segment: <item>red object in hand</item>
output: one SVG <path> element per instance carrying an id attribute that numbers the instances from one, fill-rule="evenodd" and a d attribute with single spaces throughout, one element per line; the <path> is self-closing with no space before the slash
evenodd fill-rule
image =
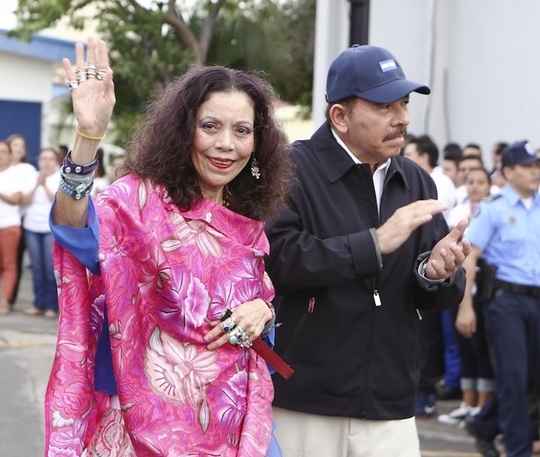
<path id="1" fill-rule="evenodd" d="M 294 372 L 294 370 L 277 354 L 260 338 L 258 338 L 252 342 L 252 349 L 260 356 L 281 375 L 284 379 L 289 379 Z"/>

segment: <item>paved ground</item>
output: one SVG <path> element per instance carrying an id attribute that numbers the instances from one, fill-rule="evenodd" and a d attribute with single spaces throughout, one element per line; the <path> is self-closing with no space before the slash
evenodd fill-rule
<path id="1" fill-rule="evenodd" d="M 0 317 L 0 457 L 38 457 L 43 455 L 43 398 L 54 352 L 57 322 L 43 317 L 26 316 L 22 311 L 31 305 L 32 297 L 30 272 L 25 270 L 19 298 L 14 311 L 6 317 Z M 459 427 L 440 424 L 434 419 L 418 421 L 423 457 L 476 457 L 480 456 L 474 450 L 473 440 Z M 439 413 L 445 413 L 457 406 L 457 401 L 439 402 Z"/>

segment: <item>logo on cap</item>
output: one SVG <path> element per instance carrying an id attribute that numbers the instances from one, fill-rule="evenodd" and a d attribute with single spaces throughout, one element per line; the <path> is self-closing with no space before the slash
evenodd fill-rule
<path id="1" fill-rule="evenodd" d="M 532 145 L 528 142 L 527 141 L 524 145 L 525 149 L 529 155 L 534 156 L 535 156 L 535 151 Z"/>
<path id="2" fill-rule="evenodd" d="M 379 62 L 379 65 L 382 71 L 385 72 L 397 69 L 397 66 L 394 60 L 393 59 L 390 59 L 386 60 Z"/>

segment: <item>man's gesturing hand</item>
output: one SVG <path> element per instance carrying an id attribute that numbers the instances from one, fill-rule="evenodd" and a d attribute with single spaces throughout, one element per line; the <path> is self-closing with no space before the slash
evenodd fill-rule
<path id="1" fill-rule="evenodd" d="M 462 219 L 451 232 L 437 243 L 433 249 L 427 262 L 425 272 L 425 276 L 430 279 L 445 279 L 449 277 L 461 267 L 465 259 L 471 251 L 471 246 L 469 241 L 462 238 L 464 232 L 468 225 L 468 219 Z"/>
<path id="2" fill-rule="evenodd" d="M 447 209 L 445 204 L 433 199 L 428 200 L 420 200 L 400 208 L 380 227 L 376 231 L 380 249 L 382 254 L 388 254 L 394 251 L 402 245 L 410 236 L 413 231 L 420 226 L 432 220 L 433 216 Z"/>

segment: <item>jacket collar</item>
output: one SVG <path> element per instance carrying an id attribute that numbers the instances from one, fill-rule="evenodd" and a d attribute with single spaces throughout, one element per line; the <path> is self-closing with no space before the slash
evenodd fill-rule
<path id="1" fill-rule="evenodd" d="M 332 134 L 330 125 L 327 120 L 311 137 L 312 146 L 315 154 L 320 162 L 329 182 L 334 183 L 340 179 L 352 168 L 356 166 L 345 150 L 339 145 Z M 398 158 L 392 158 L 386 174 L 385 182 L 395 175 L 400 176 L 407 189 L 410 188 L 406 175 L 403 171 L 402 161 L 410 159 Z"/>

